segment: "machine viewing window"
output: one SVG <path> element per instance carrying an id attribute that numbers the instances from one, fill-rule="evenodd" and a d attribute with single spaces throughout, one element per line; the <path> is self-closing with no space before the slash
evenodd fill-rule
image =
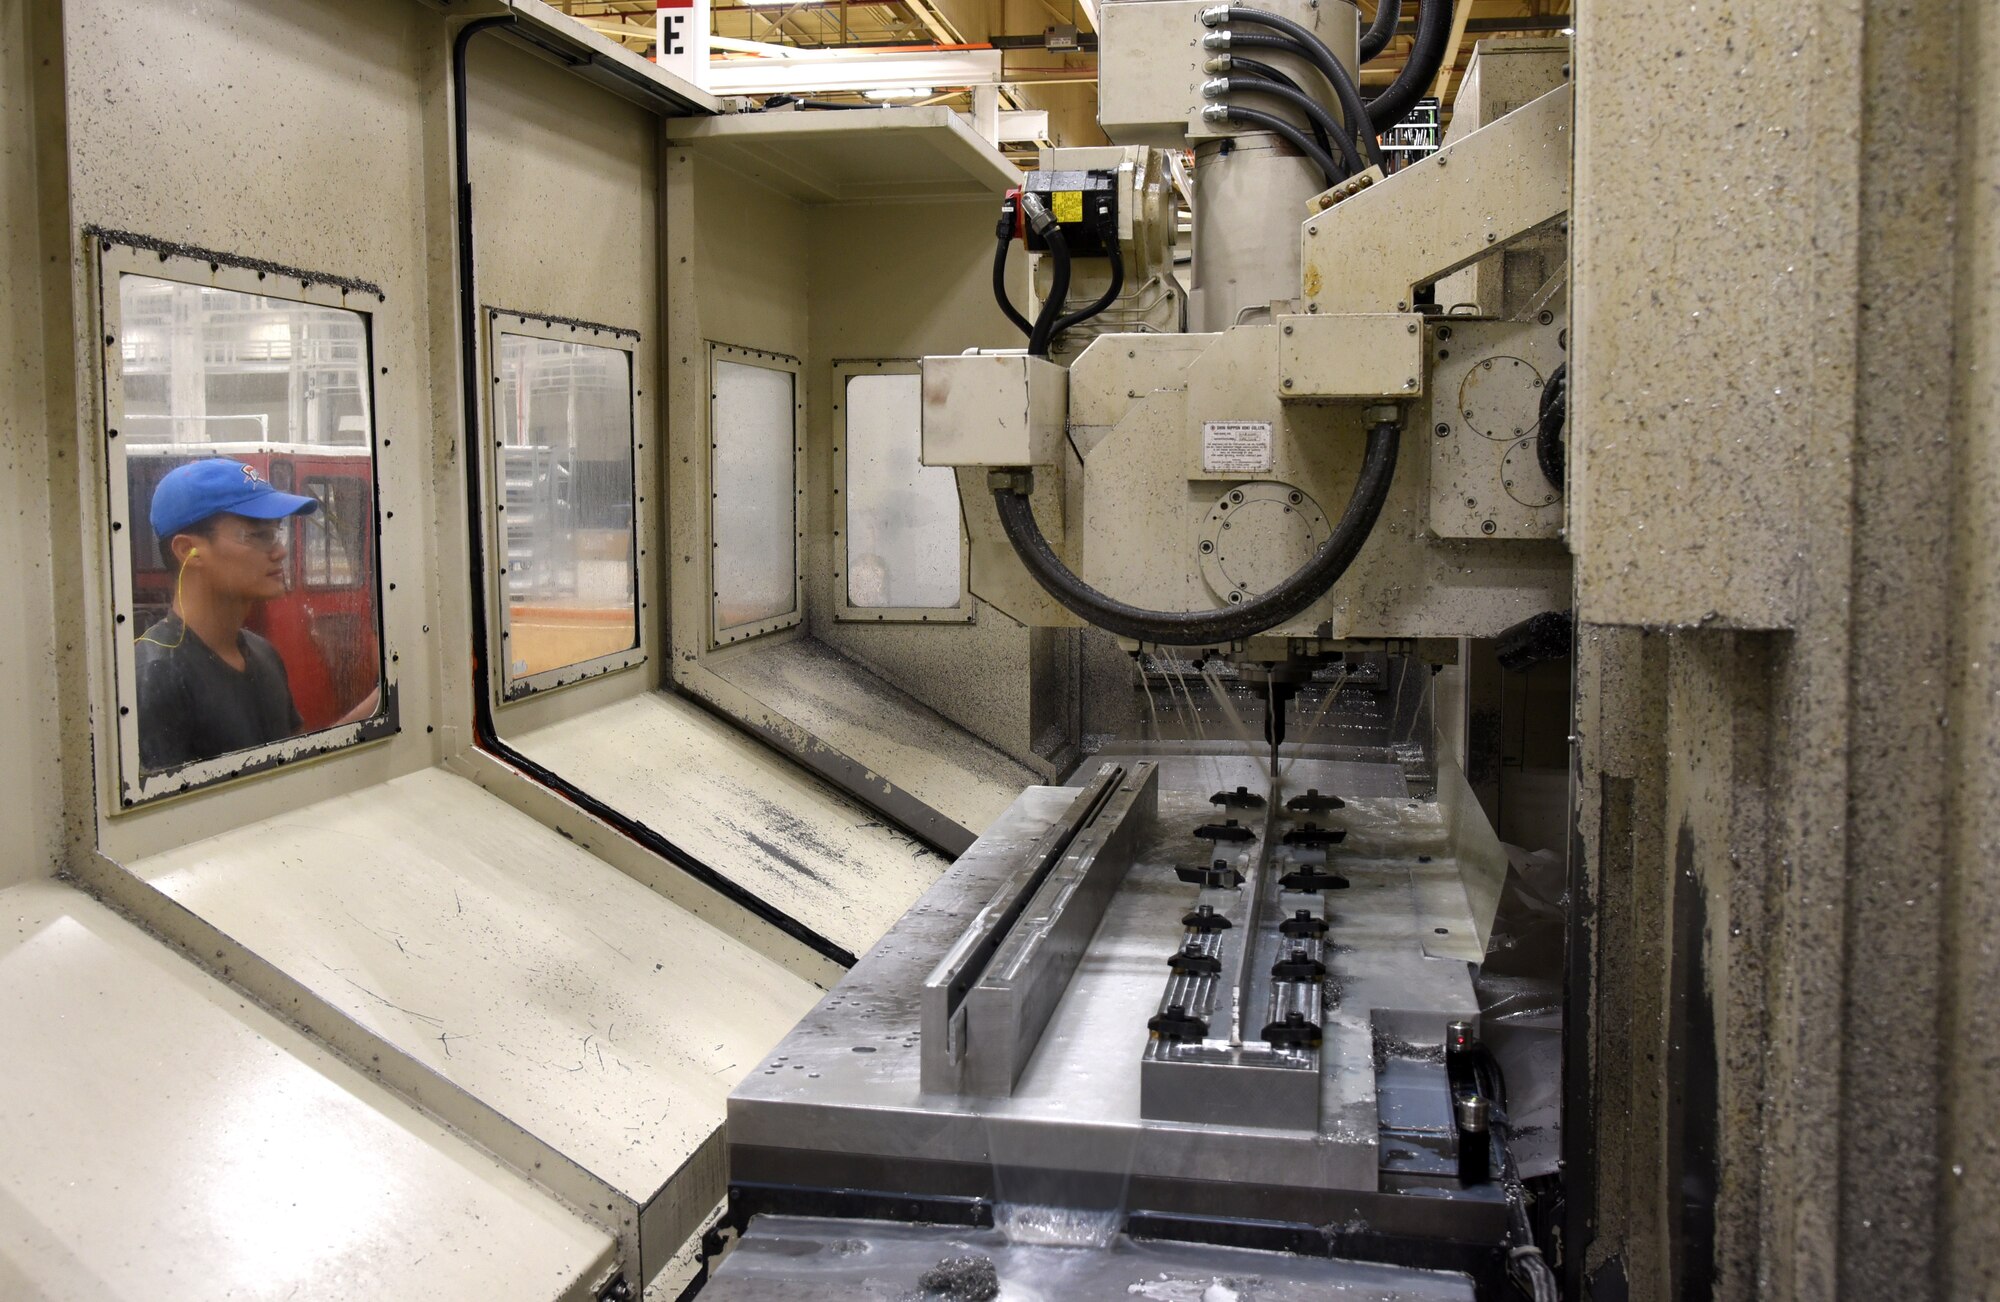
<path id="1" fill-rule="evenodd" d="M 300 285 L 298 298 L 275 296 L 276 278 L 190 262 L 186 281 L 167 278 L 164 258 L 115 247 L 104 251 L 107 445 L 123 805 L 392 730 L 383 690 L 369 317 L 344 306 L 341 289 Z"/>
<path id="2" fill-rule="evenodd" d="M 796 359 L 725 345 L 712 345 L 710 437 L 712 644 L 723 645 L 798 624 L 802 608 L 799 557 L 802 534 L 799 507 L 801 442 L 798 367 Z"/>
<path id="3" fill-rule="evenodd" d="M 635 402 L 632 355 L 628 348 L 578 340 L 594 337 L 590 328 L 507 313 L 492 317 L 498 382 L 494 389 L 496 531 L 508 697 L 638 663 L 642 658 L 639 618 L 635 476 Z"/>
<path id="4" fill-rule="evenodd" d="M 836 478 L 845 504 L 842 546 L 837 549 L 839 618 L 846 620 L 970 621 L 974 605 L 966 599 L 965 563 L 957 481 L 952 469 L 921 465 L 921 378 L 915 361 L 896 362 L 848 362 L 836 364 Z"/>

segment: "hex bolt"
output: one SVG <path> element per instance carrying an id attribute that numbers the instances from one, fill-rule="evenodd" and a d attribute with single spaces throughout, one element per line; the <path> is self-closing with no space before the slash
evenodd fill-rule
<path id="1" fill-rule="evenodd" d="M 1294 382 L 1292 378 L 1287 377 L 1282 380 L 1282 386 L 1286 389 L 1290 389 L 1294 387 Z"/>

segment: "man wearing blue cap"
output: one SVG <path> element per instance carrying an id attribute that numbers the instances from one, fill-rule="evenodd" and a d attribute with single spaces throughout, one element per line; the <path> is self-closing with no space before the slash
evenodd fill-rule
<path id="1" fill-rule="evenodd" d="M 135 647 L 141 767 L 151 772 L 207 759 L 297 735 L 304 724 L 292 696 L 283 660 L 269 641 L 243 627 L 257 603 L 285 592 L 284 520 L 319 510 L 316 499 L 277 491 L 252 466 L 219 457 L 181 465 L 160 478 L 148 511 L 164 564 L 175 580 L 171 612 L 141 634 Z"/>

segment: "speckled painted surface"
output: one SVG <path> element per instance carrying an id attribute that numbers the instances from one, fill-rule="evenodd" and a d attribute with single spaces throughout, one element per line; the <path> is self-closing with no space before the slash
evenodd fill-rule
<path id="1" fill-rule="evenodd" d="M 1854 2 L 1732 13 L 1642 2 L 1580 14 L 1573 517 L 1580 612 L 1594 624 L 1667 626 L 1657 634 L 1595 628 L 1586 639 L 1578 679 L 1584 839 L 1596 903 L 1600 1219 L 1591 1262 L 1619 1256 L 1637 1299 L 1688 1285 L 1692 1258 L 1671 1252 L 1680 1191 L 1634 1174 L 1673 1170 L 1672 1100 L 1657 1093 L 1692 1046 L 1671 1043 L 1655 1062 L 1634 1010 L 1667 1008 L 1672 955 L 1696 954 L 1714 1007 L 1721 1179 L 1713 1260 L 1716 1297 L 1992 1296 L 1995 1150 L 1989 1112 L 2000 1034 L 1988 1004 L 1996 974 L 1994 897 L 1996 484 L 1991 366 L 1996 337 L 1995 22 L 1990 5 Z M 1677 870 L 1694 874 L 1706 903 L 1705 935 L 1676 935 L 1673 909 L 1658 912 L 1659 948 L 1622 946 L 1626 901 L 1670 895 Z M 1659 669 L 1632 677 L 1648 644 L 1661 647 Z M 1608 843 L 1614 793 L 1630 811 Z M 1719 631 L 1730 626 L 1787 630 L 1757 637 Z"/>
<path id="2" fill-rule="evenodd" d="M 356 1071 L 73 888 L 36 882 L 0 892 L 0 1033 L 13 1059 L 0 1081 L 0 1143 L 10 1156 L 0 1177 L 0 1295 L 13 1299 L 289 1299 L 463 1298 L 586 1299 L 610 1266 L 611 1238 Z"/>
<path id="3" fill-rule="evenodd" d="M 947 865 L 945 859 L 887 825 L 873 813 L 684 698 L 655 691 L 543 726 L 513 739 L 519 749 L 640 823 L 673 837 L 676 844 L 725 877 L 855 955 L 866 951 Z"/>
<path id="4" fill-rule="evenodd" d="M 1953 533 L 1947 555 L 1947 605 L 1952 614 L 1945 709 L 1949 771 L 1947 861 L 1953 865 L 1939 904 L 1944 920 L 1942 1055 L 1944 1122 L 1940 1157 L 1943 1293 L 1956 1297 L 2000 1296 L 2000 1134 L 1990 1122 L 1994 1083 L 2000 1072 L 2000 1007 L 1991 993 L 2000 987 L 2000 685 L 2000 437 L 2000 12 L 1991 5 L 1970 5 L 1958 37 L 1967 77 L 1961 87 L 1964 170 L 1957 200 L 1958 247 L 1955 368 L 1956 406 L 1950 466 Z"/>

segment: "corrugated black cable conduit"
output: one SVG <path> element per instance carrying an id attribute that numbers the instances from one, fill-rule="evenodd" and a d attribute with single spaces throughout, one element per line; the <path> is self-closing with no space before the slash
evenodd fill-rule
<path id="1" fill-rule="evenodd" d="M 1327 187 L 1335 186 L 1349 174 L 1327 152 L 1319 147 L 1303 130 L 1282 117 L 1232 104 L 1219 105 L 1226 120 L 1281 136 L 1310 161 L 1321 173 Z"/>
<path id="2" fill-rule="evenodd" d="M 1007 260 L 1014 232 L 1012 208 L 1003 204 L 1001 216 L 996 227 L 996 245 L 993 259 L 992 280 L 994 297 L 1003 313 L 1025 335 L 1032 336 L 1033 324 L 1012 304 L 1005 282 Z"/>
<path id="3" fill-rule="evenodd" d="M 1401 0 L 1378 0 L 1377 10 L 1369 28 L 1361 35 L 1358 48 L 1358 62 L 1365 63 L 1376 57 L 1386 48 L 1400 21 L 1401 11 Z"/>
<path id="4" fill-rule="evenodd" d="M 1307 94 L 1299 82 L 1275 66 L 1252 58 L 1241 57 L 1231 54 L 1228 58 L 1227 69 L 1232 72 L 1239 72 L 1283 85 L 1301 94 Z M 1312 131 L 1317 143 L 1330 154 L 1335 151 L 1333 136 L 1322 126 L 1319 117 L 1312 119 Z"/>
<path id="5" fill-rule="evenodd" d="M 1373 131 L 1378 134 L 1386 132 L 1403 121 L 1435 80 L 1447 52 L 1453 16 L 1453 0 L 1419 0 L 1417 30 L 1409 58 L 1392 83 L 1366 105 Z"/>
<path id="6" fill-rule="evenodd" d="M 1536 1244 L 1526 1205 L 1527 1196 L 1513 1152 L 1514 1137 L 1510 1123 L 1504 1077 L 1489 1048 L 1479 1045 L 1473 1060 L 1474 1079 L 1480 1093 L 1488 1100 L 1489 1118 L 1501 1151 L 1500 1178 L 1507 1205 L 1508 1275 L 1518 1290 L 1533 1302 L 1560 1302 L 1560 1292 L 1553 1270 Z"/>
<path id="7" fill-rule="evenodd" d="M 1052 259 L 1051 289 L 1036 318 L 1027 349 L 1031 356 L 1047 357 L 1067 296 L 1071 275 L 1071 256 L 1060 225 L 1043 217 L 1048 224 L 1040 230 Z"/>
<path id="8" fill-rule="evenodd" d="M 1319 37 L 1309 29 L 1284 17 L 1253 8 L 1229 6 L 1222 13 L 1222 21 L 1266 27 L 1289 42 L 1291 50 L 1313 64 L 1332 86 L 1342 108 L 1342 115 L 1348 125 L 1344 135 L 1351 138 L 1358 136 L 1370 163 L 1378 167 L 1385 166 L 1377 135 L 1380 131 L 1361 97 L 1356 80 Z M 1237 33 L 1232 30 L 1230 37 L 1231 49 L 1248 39 L 1252 45 L 1261 46 L 1266 42 L 1254 39 L 1259 33 Z"/>
<path id="9" fill-rule="evenodd" d="M 1262 596 L 1215 611 L 1163 612 L 1138 607 L 1098 592 L 1073 573 L 1055 553 L 1035 519 L 1027 488 L 1018 476 L 994 485 L 993 492 L 1003 529 L 1026 568 L 1055 600 L 1088 623 L 1125 637 L 1156 645 L 1205 646 L 1236 641 L 1266 630 L 1302 612 L 1327 591 L 1350 566 L 1378 520 L 1393 479 L 1400 437 L 1400 420 L 1380 420 L 1370 425 L 1362 467 L 1347 505 L 1331 535 L 1301 568 Z"/>
<path id="10" fill-rule="evenodd" d="M 1330 140 L 1339 142 L 1349 175 L 1362 169 L 1362 163 L 1353 141 L 1332 116 L 1319 102 L 1295 87 L 1263 79 L 1256 76 L 1231 74 L 1224 78 L 1229 94 L 1264 94 L 1290 103 L 1305 113 L 1313 128 L 1315 138 L 1325 152 Z"/>
<path id="11" fill-rule="evenodd" d="M 1545 477 L 1559 494 L 1565 491 L 1565 455 L 1564 428 L 1567 417 L 1566 362 L 1557 366 L 1546 381 L 1539 405 L 1536 451 L 1538 465 Z"/>

